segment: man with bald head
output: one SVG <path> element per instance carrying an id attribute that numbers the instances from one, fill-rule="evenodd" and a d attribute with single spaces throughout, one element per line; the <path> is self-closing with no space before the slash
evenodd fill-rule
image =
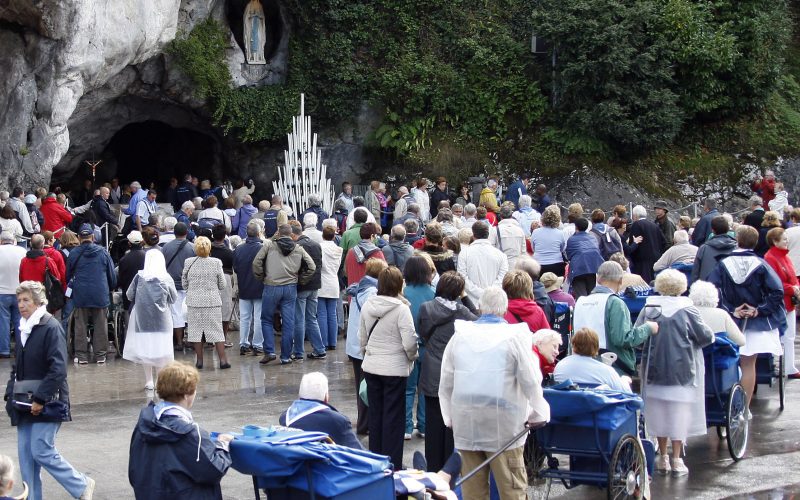
<path id="1" fill-rule="evenodd" d="M 102 225 L 105 223 L 112 225 L 117 225 L 117 217 L 114 216 L 108 201 L 110 194 L 110 189 L 106 187 L 101 187 L 99 190 L 99 194 L 95 195 L 91 204 L 91 210 L 95 213 L 97 225 Z"/>

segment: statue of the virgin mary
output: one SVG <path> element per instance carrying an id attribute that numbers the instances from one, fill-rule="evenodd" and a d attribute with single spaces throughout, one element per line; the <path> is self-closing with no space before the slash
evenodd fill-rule
<path id="1" fill-rule="evenodd" d="M 253 65 L 261 65 L 266 64 L 264 52 L 266 37 L 265 16 L 263 8 L 259 0 L 251 0 L 246 7 L 244 13 L 244 40 L 247 63 Z"/>

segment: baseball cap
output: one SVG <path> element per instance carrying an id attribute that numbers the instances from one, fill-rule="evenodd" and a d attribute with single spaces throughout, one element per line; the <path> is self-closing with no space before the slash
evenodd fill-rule
<path id="1" fill-rule="evenodd" d="M 143 237 L 140 231 L 134 230 L 128 234 L 127 238 L 130 243 L 134 244 L 138 244 L 142 242 L 143 241 Z"/>
<path id="2" fill-rule="evenodd" d="M 94 235 L 94 231 L 93 226 L 87 223 L 85 223 L 80 226 L 78 235 L 83 236 L 87 236 Z"/>

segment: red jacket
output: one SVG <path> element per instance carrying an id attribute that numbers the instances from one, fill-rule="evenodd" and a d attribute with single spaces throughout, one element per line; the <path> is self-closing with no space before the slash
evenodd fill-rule
<path id="1" fill-rule="evenodd" d="M 791 298 L 794 294 L 794 287 L 799 285 L 795 270 L 791 261 L 788 257 L 788 250 L 772 246 L 765 255 L 765 260 L 776 272 L 781 281 L 784 291 L 784 301 L 787 312 L 793 311 L 795 307 L 792 303 Z"/>
<path id="2" fill-rule="evenodd" d="M 539 360 L 540 368 L 543 378 L 553 374 L 555 367 L 556 363 L 551 363 L 543 356 L 539 352 L 536 346 L 534 346 L 533 350 Z"/>
<path id="3" fill-rule="evenodd" d="M 763 179 L 751 182 L 751 189 L 763 199 L 763 206 L 768 207 L 768 203 L 775 198 L 775 179 Z"/>
<path id="4" fill-rule="evenodd" d="M 63 233 L 63 228 L 69 225 L 72 221 L 73 217 L 71 213 L 53 198 L 45 198 L 42 202 L 40 210 L 44 217 L 45 221 L 42 230 L 51 231 L 58 237 Z"/>
<path id="5" fill-rule="evenodd" d="M 63 254 L 58 250 L 52 247 L 45 247 L 44 250 L 45 254 L 54 262 L 56 268 L 58 269 L 58 273 L 53 273 L 62 277 L 66 278 L 66 266 Z M 66 290 L 67 285 L 65 279 L 61 280 L 63 289 Z"/>
<path id="6" fill-rule="evenodd" d="M 522 322 L 527 324 L 531 332 L 535 332 L 541 329 L 549 329 L 550 327 L 545 314 L 541 307 L 535 301 L 527 299 L 510 299 L 508 302 L 508 308 L 504 318 L 509 323 L 514 324 Z"/>
<path id="7" fill-rule="evenodd" d="M 345 271 L 346 273 L 348 286 L 352 284 L 357 283 L 365 276 L 366 270 L 366 260 L 373 259 L 386 260 L 383 251 L 379 250 L 372 252 L 363 263 L 359 263 L 356 257 L 354 250 L 351 248 L 347 253 L 345 260 Z"/>
<path id="8" fill-rule="evenodd" d="M 57 277 L 63 286 L 64 282 L 64 276 L 60 272 L 56 264 L 40 250 L 30 250 L 22 260 L 20 264 L 19 277 L 20 282 L 29 280 L 43 283 L 45 272 L 45 258 L 47 261 L 47 265 L 53 275 Z"/>

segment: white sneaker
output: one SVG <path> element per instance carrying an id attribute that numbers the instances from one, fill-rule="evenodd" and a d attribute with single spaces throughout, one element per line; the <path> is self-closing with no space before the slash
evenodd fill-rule
<path id="1" fill-rule="evenodd" d="M 411 440 L 412 436 L 412 434 L 410 433 L 405 433 L 404 436 L 404 440 Z"/>
<path id="2" fill-rule="evenodd" d="M 146 391 L 153 391 L 155 386 L 154 385 L 151 381 L 150 383 L 146 383 L 145 388 Z"/>
<path id="3" fill-rule="evenodd" d="M 655 468 L 658 473 L 663 474 L 667 474 L 671 470 L 670 468 L 669 455 L 658 455 L 656 458 Z"/>
<path id="4" fill-rule="evenodd" d="M 84 491 L 81 495 L 79 500 L 92 500 L 96 484 L 95 480 L 87 476 L 86 479 L 86 487 Z"/>
<path id="5" fill-rule="evenodd" d="M 675 458 L 672 462 L 672 476 L 676 477 L 688 475 L 689 471 L 685 465 L 683 459 L 679 458 Z"/>

